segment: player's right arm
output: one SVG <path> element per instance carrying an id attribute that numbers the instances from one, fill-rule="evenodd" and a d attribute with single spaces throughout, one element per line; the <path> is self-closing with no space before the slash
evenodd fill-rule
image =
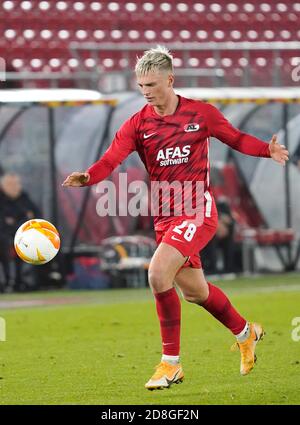
<path id="1" fill-rule="evenodd" d="M 123 124 L 116 134 L 111 144 L 102 157 L 97 162 L 92 165 L 84 172 L 74 172 L 66 178 L 62 185 L 65 186 L 77 187 L 93 185 L 107 178 L 118 165 L 131 153 L 136 149 L 136 136 L 135 115 Z"/>
<path id="2" fill-rule="evenodd" d="M 80 187 L 86 185 L 90 179 L 90 177 L 89 173 L 85 172 L 73 172 L 68 176 L 62 184 L 62 186 Z"/>

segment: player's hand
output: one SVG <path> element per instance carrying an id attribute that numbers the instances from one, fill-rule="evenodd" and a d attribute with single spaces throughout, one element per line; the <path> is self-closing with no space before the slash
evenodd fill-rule
<path id="1" fill-rule="evenodd" d="M 62 184 L 62 186 L 69 186 L 76 187 L 80 187 L 89 182 L 90 177 L 89 173 L 79 172 L 73 172 L 72 174 L 68 176 Z"/>
<path id="2" fill-rule="evenodd" d="M 269 145 L 270 154 L 272 159 L 282 165 L 285 165 L 286 161 L 290 160 L 289 159 L 289 153 L 285 146 L 278 143 L 276 135 L 273 135 L 271 141 Z"/>

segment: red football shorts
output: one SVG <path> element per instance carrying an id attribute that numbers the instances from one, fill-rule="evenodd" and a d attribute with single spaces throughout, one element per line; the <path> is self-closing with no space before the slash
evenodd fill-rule
<path id="1" fill-rule="evenodd" d="M 176 218 L 172 221 L 168 222 L 165 227 L 156 231 L 156 240 L 158 245 L 162 242 L 169 244 L 178 250 L 183 256 L 188 258 L 183 267 L 202 268 L 200 256 L 200 252 L 208 243 L 212 239 L 216 232 L 218 219 L 217 213 L 215 213 L 210 217 L 205 217 L 202 225 L 196 226 L 193 221 L 186 218 Z"/>

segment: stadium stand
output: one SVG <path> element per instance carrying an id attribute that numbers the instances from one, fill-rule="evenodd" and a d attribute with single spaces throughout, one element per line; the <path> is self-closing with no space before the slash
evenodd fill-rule
<path id="1" fill-rule="evenodd" d="M 227 2 L 220 0 L 213 2 L 202 0 L 198 2 L 187 0 L 181 2 L 137 1 L 42 1 L 29 1 L 12 0 L 1 2 L 0 7 L 1 20 L 0 25 L 0 47 L 9 67 L 24 72 L 40 72 L 72 74 L 79 71 L 91 72 L 97 68 L 99 72 L 108 71 L 122 71 L 133 66 L 136 55 L 143 50 L 137 43 L 177 43 L 175 66 L 179 69 L 192 68 L 211 69 L 216 67 L 224 71 L 224 85 L 241 85 L 245 84 L 264 85 L 294 84 L 290 76 L 291 70 L 300 63 L 299 46 L 294 48 L 283 43 L 300 42 L 300 32 L 298 24 L 300 13 L 300 2 L 260 1 L 256 0 Z M 102 50 L 92 50 L 85 43 L 92 43 Z M 120 43 L 126 43 L 128 48 L 124 50 L 119 48 Z M 204 44 L 213 42 L 215 46 L 209 45 L 205 51 Z M 45 82 L 34 82 L 39 86 L 45 86 Z M 193 50 L 189 49 L 188 43 L 194 43 Z M 76 50 L 76 46 L 84 47 L 84 50 Z M 250 43 L 260 43 L 255 51 L 255 45 Z M 239 46 L 231 43 L 244 43 Z M 75 84 L 70 81 L 65 85 Z M 107 48 L 102 43 L 108 43 Z"/>
<path id="2" fill-rule="evenodd" d="M 290 244 L 294 241 L 296 236 L 295 232 L 292 228 L 280 229 L 268 228 L 266 223 L 259 209 L 245 184 L 238 173 L 236 166 L 232 162 L 227 164 L 213 168 L 214 178 L 213 190 L 216 200 L 220 198 L 224 197 L 229 201 L 229 205 L 236 223 L 235 238 L 236 242 L 241 243 L 243 251 L 243 272 L 252 272 L 257 271 L 254 259 L 254 250 L 258 247 L 262 248 L 267 247 L 274 247 L 284 270 L 291 266 L 284 256 L 288 251 Z"/>

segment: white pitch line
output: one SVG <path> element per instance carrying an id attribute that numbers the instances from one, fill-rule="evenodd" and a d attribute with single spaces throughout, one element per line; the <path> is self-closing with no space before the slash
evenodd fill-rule
<path id="1" fill-rule="evenodd" d="M 242 293 L 243 292 L 266 293 L 279 292 L 288 292 L 299 291 L 300 293 L 300 284 L 296 284 L 271 286 L 259 287 L 255 287 L 254 283 L 254 287 L 238 288 L 223 288 L 226 289 Z"/>

